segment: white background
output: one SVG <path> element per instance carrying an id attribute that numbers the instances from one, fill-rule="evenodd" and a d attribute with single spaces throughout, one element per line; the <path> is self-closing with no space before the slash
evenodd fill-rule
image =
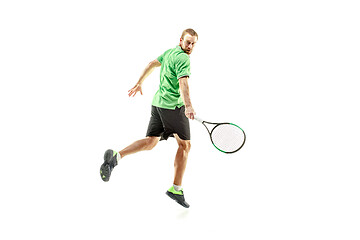
<path id="1" fill-rule="evenodd" d="M 360 239 L 359 150 L 360 123 L 359 110 L 359 69 L 360 59 L 359 8 L 354 1 L 129 1 L 5 1 L 0 3 L 0 29 L 1 183 L 0 214 L 2 239 L 204 239 L 211 238 L 222 239 Z M 165 191 L 171 186 L 173 177 L 173 161 L 177 147 L 175 139 L 159 143 L 154 150 L 129 156 L 116 167 L 109 182 L 102 182 L 99 173 L 104 151 L 109 148 L 119 150 L 145 135 L 149 118 L 151 101 L 159 83 L 159 68 L 143 84 L 143 96 L 127 97 L 127 91 L 135 84 L 146 65 L 165 51 L 177 45 L 182 31 L 190 26 L 199 33 L 199 39 L 191 57 L 190 95 L 198 116 L 213 122 L 229 121 L 240 125 L 247 132 L 247 142 L 242 150 L 232 155 L 221 154 L 211 145 L 206 130 L 198 122 L 191 122 L 192 147 L 183 183 L 185 197 L 192 207 L 184 209 L 166 196 Z"/>

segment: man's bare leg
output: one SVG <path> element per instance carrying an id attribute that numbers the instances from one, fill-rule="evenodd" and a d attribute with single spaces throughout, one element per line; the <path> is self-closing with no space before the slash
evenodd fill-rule
<path id="1" fill-rule="evenodd" d="M 174 134 L 179 146 L 177 152 L 174 163 L 175 173 L 173 185 L 166 193 L 167 195 L 181 205 L 186 208 L 189 208 L 190 206 L 185 200 L 185 198 L 182 190 L 181 189 L 182 180 L 183 178 L 187 162 L 188 154 L 190 150 L 191 145 L 190 144 L 190 140 L 183 140 L 178 137 L 178 135 Z"/>
<path id="2" fill-rule="evenodd" d="M 140 151 L 149 150 L 153 149 L 156 146 L 160 139 L 160 137 L 145 137 L 147 138 L 136 141 L 119 152 L 122 158 L 128 155 L 139 152 Z"/>
<path id="3" fill-rule="evenodd" d="M 188 155 L 189 152 L 191 147 L 190 140 L 183 140 L 176 135 L 178 134 L 174 134 L 179 146 L 176 155 L 174 164 L 175 172 L 174 181 L 173 183 L 178 186 L 182 186 L 182 181 L 186 167 Z"/>
<path id="4" fill-rule="evenodd" d="M 114 168 L 118 163 L 119 159 L 131 154 L 141 151 L 146 150 L 150 150 L 154 148 L 157 144 L 160 139 L 160 137 L 147 137 L 144 139 L 138 140 L 119 152 L 119 153 L 110 149 L 105 152 L 104 157 L 104 163 L 101 165 L 100 170 L 100 175 L 103 181 L 107 182 L 110 179 L 111 173 Z"/>

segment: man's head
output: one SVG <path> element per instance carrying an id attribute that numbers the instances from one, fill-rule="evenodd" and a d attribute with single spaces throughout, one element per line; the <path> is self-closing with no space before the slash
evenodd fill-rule
<path id="1" fill-rule="evenodd" d="M 198 39 L 198 34 L 192 29 L 188 29 L 184 30 L 180 39 L 180 43 L 179 45 L 182 49 L 183 51 L 189 55 L 190 55 Z"/>

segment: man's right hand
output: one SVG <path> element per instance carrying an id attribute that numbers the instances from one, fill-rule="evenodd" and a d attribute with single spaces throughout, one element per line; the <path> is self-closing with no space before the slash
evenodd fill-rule
<path id="1" fill-rule="evenodd" d="M 141 85 L 138 84 L 136 85 L 131 89 L 128 91 L 128 94 L 130 98 L 131 96 L 134 97 L 138 91 L 139 93 L 140 91 L 141 95 L 143 95 Z"/>
<path id="2" fill-rule="evenodd" d="M 187 106 L 189 107 L 185 107 L 185 113 L 186 117 L 192 120 L 194 120 L 194 118 L 196 114 L 192 106 Z"/>

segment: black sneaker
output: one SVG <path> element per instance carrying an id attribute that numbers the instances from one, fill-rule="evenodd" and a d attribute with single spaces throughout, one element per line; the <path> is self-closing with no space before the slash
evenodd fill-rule
<path id="1" fill-rule="evenodd" d="M 118 164 L 118 158 L 120 158 L 118 153 L 117 152 L 110 149 L 106 151 L 104 155 L 104 162 L 101 166 L 100 169 L 100 173 L 101 179 L 105 182 L 109 181 L 113 168 Z"/>
<path id="2" fill-rule="evenodd" d="M 181 205 L 186 208 L 189 208 L 190 206 L 185 200 L 183 191 L 182 190 L 178 191 L 175 190 L 173 186 L 166 192 L 167 195 Z"/>

